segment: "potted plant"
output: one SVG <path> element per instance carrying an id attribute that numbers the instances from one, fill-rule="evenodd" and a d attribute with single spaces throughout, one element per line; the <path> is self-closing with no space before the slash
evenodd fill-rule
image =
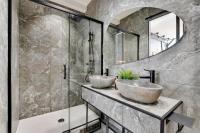
<path id="1" fill-rule="evenodd" d="M 130 70 L 121 70 L 118 74 L 119 79 L 124 80 L 138 80 L 139 79 L 139 75 L 134 73 Z"/>
<path id="2" fill-rule="evenodd" d="M 127 84 L 133 84 L 135 80 L 138 80 L 140 78 L 139 75 L 134 73 L 130 70 L 121 70 L 120 72 L 119 70 L 118 77 L 118 78 L 115 83 L 116 83 L 116 86 L 118 90 L 121 90 L 122 86 L 122 85 Z"/>

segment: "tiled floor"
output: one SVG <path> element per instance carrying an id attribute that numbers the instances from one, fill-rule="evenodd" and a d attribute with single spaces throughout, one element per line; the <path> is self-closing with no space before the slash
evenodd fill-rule
<path id="1" fill-rule="evenodd" d="M 69 129 L 69 109 L 66 109 L 62 110 L 45 114 L 29 118 L 21 120 L 20 119 L 19 125 L 17 131 L 17 133 L 61 133 Z M 72 128 L 85 123 L 86 121 L 86 107 L 83 103 L 83 105 L 81 105 L 70 108 L 70 128 Z M 89 121 L 91 121 L 98 118 L 98 117 L 93 111 L 89 110 Z M 61 119 L 59 118 L 63 118 L 66 120 L 62 123 L 58 123 L 58 119 Z M 72 132 L 76 133 L 79 133 L 79 130 L 75 130 Z M 101 131 L 97 132 L 100 133 Z M 103 133 L 103 131 L 101 132 Z"/>

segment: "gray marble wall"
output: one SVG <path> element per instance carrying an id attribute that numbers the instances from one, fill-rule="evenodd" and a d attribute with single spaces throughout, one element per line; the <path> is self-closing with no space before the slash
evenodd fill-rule
<path id="1" fill-rule="evenodd" d="M 68 37 L 66 33 L 68 32 L 67 27 L 68 23 L 67 18 L 64 14 L 59 13 L 34 3 L 27 0 L 21 0 L 20 3 L 19 17 L 20 27 L 20 71 L 19 69 L 20 77 L 20 119 L 29 117 L 45 113 L 61 108 L 67 107 L 67 101 L 63 95 L 67 95 L 67 89 L 63 88 L 68 86 L 66 85 L 62 86 L 62 82 L 61 71 L 63 67 L 62 65 L 66 63 L 68 59 L 68 54 L 64 55 L 62 53 L 67 50 L 68 45 L 67 44 Z"/>
<path id="2" fill-rule="evenodd" d="M 81 87 L 79 84 L 85 82 L 85 78 L 88 66 L 86 64 L 89 60 L 88 42 L 89 36 L 89 20 L 79 18 L 74 16 L 70 21 L 70 34 L 69 31 L 69 18 L 68 14 L 31 2 L 28 0 L 20 0 L 20 8 L 19 12 L 20 24 L 20 71 L 19 69 L 20 77 L 20 118 L 26 118 L 62 109 L 69 107 L 69 102 L 71 106 L 82 104 L 81 95 Z M 95 32 L 94 48 L 95 68 L 96 73 L 100 73 L 100 32 L 100 25 L 90 21 L 91 31 Z M 67 71 L 67 74 L 70 74 L 70 80 L 63 80 L 63 65 L 66 64 L 67 68 L 70 67 L 70 71 Z M 69 45 L 69 33 L 70 35 L 70 48 Z M 70 97 L 70 102 L 68 99 L 68 94 Z M 69 85 L 70 82 L 70 89 Z"/>
<path id="3" fill-rule="evenodd" d="M 68 67 L 68 37 L 68 25 L 69 27 L 68 15 L 34 3 L 27 0 L 21 0 L 20 5 L 20 118 L 25 118 L 34 116 L 49 112 L 54 111 L 68 107 L 68 81 L 63 79 L 63 66 L 65 63 Z M 81 37 L 76 30 L 71 30 L 76 34 L 76 38 Z M 76 25 L 71 25 L 72 28 Z M 74 47 L 71 48 L 74 49 Z"/>
<path id="4" fill-rule="evenodd" d="M 16 132 L 19 120 L 19 86 L 19 25 L 18 18 L 19 20 L 18 12 L 19 0 L 16 0 L 12 2 L 12 36 L 12 70 L 12 133 L 14 133 Z"/>
<path id="5" fill-rule="evenodd" d="M 8 113 L 7 109 L 8 105 L 7 101 L 8 97 L 7 92 L 7 60 L 8 42 L 8 34 L 7 30 L 8 24 L 8 1 L 6 0 L 0 0 L 0 32 L 1 30 L 0 35 L 0 76 L 1 74 L 0 79 L 0 132 L 3 133 L 7 133 L 7 127 L 8 117 L 7 119 L 8 114 L 6 113 Z"/>
<path id="6" fill-rule="evenodd" d="M 200 105 L 198 101 L 200 101 L 200 37 L 200 29 L 197 27 L 200 27 L 200 1 L 196 0 L 184 0 L 180 1 L 172 0 L 148 0 L 150 1 L 142 0 L 122 0 L 124 1 L 116 0 L 93 0 L 90 6 L 96 7 L 96 11 L 92 10 L 88 10 L 88 14 L 101 20 L 104 21 L 105 25 L 104 30 L 106 31 L 107 28 L 112 19 L 120 13 L 126 10 L 139 7 L 154 7 L 166 10 L 173 12 L 178 16 L 182 18 L 185 24 L 186 33 L 182 40 L 175 46 L 165 52 L 159 54 L 153 57 L 139 61 L 126 64 L 122 65 L 117 65 L 110 67 L 113 74 L 117 73 L 119 69 L 123 68 L 127 69 L 128 68 L 142 75 L 146 75 L 149 73 L 145 73 L 143 69 L 155 69 L 157 73 L 157 80 L 156 82 L 164 86 L 165 90 L 164 89 L 163 95 L 169 97 L 177 99 L 183 100 L 184 104 L 183 109 L 183 113 L 196 119 L 193 131 L 192 129 L 184 128 L 184 133 L 198 133 L 200 126 Z M 109 55 L 104 54 L 104 58 L 109 58 Z"/>
<path id="7" fill-rule="evenodd" d="M 109 27 L 105 33 L 104 38 L 105 36 L 104 40 L 104 44 L 107 44 L 105 48 L 103 48 L 108 50 L 104 50 L 104 54 L 109 55 L 110 55 L 109 58 L 104 59 L 104 65 L 105 63 L 107 67 L 109 67 L 115 64 L 116 64 L 116 55 L 115 50 L 116 46 L 115 39 L 115 35 L 117 31 L 118 30 Z M 109 52 L 112 51 L 112 53 Z"/>

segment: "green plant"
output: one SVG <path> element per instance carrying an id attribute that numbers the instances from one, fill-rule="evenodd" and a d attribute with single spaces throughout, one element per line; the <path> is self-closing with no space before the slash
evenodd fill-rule
<path id="1" fill-rule="evenodd" d="M 118 74 L 119 78 L 122 79 L 132 80 L 136 80 L 139 79 L 139 75 L 134 73 L 130 70 L 121 70 Z"/>

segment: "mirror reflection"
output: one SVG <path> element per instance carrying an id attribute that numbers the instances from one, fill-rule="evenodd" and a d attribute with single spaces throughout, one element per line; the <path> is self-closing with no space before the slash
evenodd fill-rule
<path id="1" fill-rule="evenodd" d="M 179 41 L 179 40 L 183 35 L 183 21 L 173 13 L 166 12 L 161 14 L 163 16 L 156 16 L 149 21 L 149 56 L 151 56 L 161 52 L 169 48 Z"/>
<path id="2" fill-rule="evenodd" d="M 133 13 L 129 11 L 123 13 L 116 16 L 110 24 L 107 30 L 107 35 L 109 35 L 109 45 L 114 45 L 114 52 L 115 64 L 120 64 L 132 62 L 152 56 L 164 51 L 168 49 L 177 43 L 181 39 L 184 34 L 184 24 L 182 20 L 177 16 L 173 13 L 160 9 L 148 7 L 144 8 L 138 8 L 135 12 L 135 9 Z"/>
<path id="3" fill-rule="evenodd" d="M 114 49 L 115 53 L 115 62 L 116 64 L 120 64 L 128 62 L 136 61 L 138 59 L 139 47 L 139 35 L 132 32 L 129 32 L 118 28 L 118 27 L 110 25 L 108 29 L 108 33 L 112 36 L 113 45 L 115 45 Z"/>

